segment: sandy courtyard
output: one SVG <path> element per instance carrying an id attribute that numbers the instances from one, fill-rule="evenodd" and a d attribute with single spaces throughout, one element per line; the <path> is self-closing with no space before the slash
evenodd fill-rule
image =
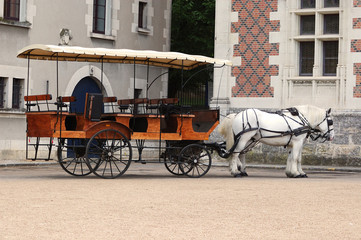
<path id="1" fill-rule="evenodd" d="M 0 239 L 151 239 L 361 239 L 361 173 L 335 172 L 309 172 L 309 179 L 287 179 L 283 170 L 267 169 L 248 169 L 249 178 L 232 178 L 227 168 L 213 167 L 207 175 L 199 179 L 172 176 L 162 165 L 148 165 L 133 164 L 125 175 L 118 179 L 104 180 L 92 176 L 76 178 L 65 173 L 58 165 L 32 167 L 14 167 L 0 168 Z"/>

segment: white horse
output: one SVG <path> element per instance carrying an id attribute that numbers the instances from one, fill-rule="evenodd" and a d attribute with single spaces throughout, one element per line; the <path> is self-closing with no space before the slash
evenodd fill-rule
<path id="1" fill-rule="evenodd" d="M 231 114 L 224 118 L 218 129 L 219 133 L 226 139 L 226 148 L 229 152 L 224 156 L 228 157 L 230 170 L 233 176 L 248 176 L 245 170 L 245 154 L 259 142 L 273 146 L 283 146 L 291 148 L 287 161 L 286 172 L 287 177 L 307 177 L 301 166 L 301 158 L 303 146 L 306 140 L 309 136 L 314 140 L 320 137 L 325 140 L 332 141 L 334 137 L 333 121 L 330 116 L 331 109 L 325 110 L 314 106 L 306 105 L 304 106 L 298 106 L 280 111 L 276 113 L 269 113 L 255 109 L 248 109 L 237 114 Z"/>

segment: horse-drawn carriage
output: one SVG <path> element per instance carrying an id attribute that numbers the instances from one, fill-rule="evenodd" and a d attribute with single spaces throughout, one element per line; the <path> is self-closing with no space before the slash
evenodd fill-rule
<path id="1" fill-rule="evenodd" d="M 227 143 L 204 143 L 219 123 L 219 110 L 196 110 L 180 105 L 177 98 L 168 98 L 150 99 L 146 98 L 118 99 L 113 96 L 104 96 L 98 93 L 86 93 L 84 113 L 78 114 L 69 111 L 72 102 L 78 100 L 73 96 L 58 96 L 58 86 L 55 109 L 51 109 L 52 96 L 50 94 L 25 96 L 27 110 L 27 159 L 37 160 L 39 147 L 47 147 L 48 154 L 45 160 L 49 160 L 54 146 L 57 150 L 57 158 L 62 168 L 71 175 L 84 176 L 92 173 L 103 178 L 115 178 L 125 173 L 132 161 L 164 163 L 168 171 L 176 175 L 186 175 L 190 177 L 201 177 L 209 171 L 212 162 L 210 151 L 216 150 L 221 157 L 229 158 L 231 174 L 235 176 L 248 175 L 245 171 L 245 153 L 261 142 L 266 144 L 291 148 L 287 162 L 286 173 L 287 177 L 303 177 L 308 176 L 302 171 L 301 164 L 302 148 L 306 138 L 332 140 L 334 136 L 333 124 L 329 111 L 311 106 L 300 106 L 273 113 L 269 113 L 254 109 L 250 109 L 225 117 L 219 129 Z M 114 49 L 102 49 L 40 45 L 32 45 L 20 51 L 18 57 L 28 59 L 28 67 L 31 59 L 57 61 L 57 87 L 58 85 L 58 61 L 101 62 L 103 77 L 103 63 L 138 64 L 146 65 L 148 69 L 152 66 L 189 70 L 204 65 L 224 66 L 231 65 L 230 61 L 179 53 Z M 151 149 L 157 159 L 143 159 L 143 149 Z M 30 159 L 28 152 L 33 146 L 34 157 Z M 159 142 L 155 145 L 145 145 L 146 141 Z M 133 159 L 133 148 L 137 149 L 137 158 Z M 28 89 L 29 87 L 29 70 L 28 72 Z M 134 82 L 136 77 L 134 66 Z"/>
<path id="2" fill-rule="evenodd" d="M 48 149 L 46 160 L 50 160 L 52 151 L 56 148 L 58 160 L 61 166 L 67 173 L 77 176 L 84 176 L 92 173 L 103 178 L 115 178 L 125 173 L 132 161 L 147 162 L 162 162 L 170 172 L 176 175 L 186 175 L 192 177 L 200 177 L 206 174 L 211 166 L 211 156 L 206 146 L 201 144 L 219 124 L 219 110 L 194 110 L 178 104 L 178 98 L 168 98 L 150 99 L 146 98 L 118 99 L 114 96 L 104 96 L 98 93 L 86 93 L 84 114 L 79 114 L 70 112 L 71 103 L 78 100 L 73 96 L 59 96 L 57 91 L 57 95 L 54 103 L 51 94 L 33 95 L 28 94 L 24 98 L 26 103 L 27 135 L 27 159 L 38 160 L 39 148 L 44 147 Z M 114 63 L 142 64 L 148 67 L 155 66 L 188 70 L 204 65 L 215 65 L 220 66 L 231 65 L 230 61 L 179 53 L 147 51 L 139 51 L 119 49 L 104 49 L 43 45 L 30 45 L 19 52 L 18 57 L 28 59 L 29 64 L 31 59 L 42 60 L 51 60 L 56 62 L 58 89 L 58 62 L 63 61 L 92 62 L 101 62 L 103 77 L 103 63 L 116 64 Z M 142 155 L 144 148 L 151 148 L 157 159 L 143 159 Z M 159 142 L 156 146 L 145 146 L 148 140 Z M 133 161 L 133 148 L 137 149 L 137 159 Z M 28 156 L 30 151 L 34 153 L 33 157 Z M 29 73 L 28 75 L 28 89 L 29 87 Z"/>

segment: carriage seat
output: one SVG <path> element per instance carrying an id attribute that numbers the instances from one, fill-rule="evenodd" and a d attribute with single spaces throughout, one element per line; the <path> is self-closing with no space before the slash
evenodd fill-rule
<path id="1" fill-rule="evenodd" d="M 147 109 L 160 109 L 158 108 L 162 105 L 174 104 L 173 105 L 178 103 L 178 98 L 160 98 L 158 99 L 150 99 L 148 103 Z"/>
<path id="2" fill-rule="evenodd" d="M 70 108 L 71 105 L 70 104 L 71 102 L 75 102 L 76 101 L 76 97 L 74 96 L 60 96 L 57 98 L 57 102 L 55 104 L 57 107 L 58 111 L 62 111 L 63 108 L 67 108 L 65 109 L 70 112 L 71 109 Z"/>
<path id="3" fill-rule="evenodd" d="M 148 102 L 148 99 L 146 98 L 137 98 L 135 99 L 124 99 L 118 100 L 118 105 L 119 109 L 123 112 L 127 111 L 132 113 L 135 114 L 139 113 L 142 107 L 144 108 Z M 144 110 L 143 108 L 143 112 L 145 112 Z"/>
<path id="4" fill-rule="evenodd" d="M 115 108 L 114 103 L 117 103 L 117 98 L 116 96 L 112 96 L 110 97 L 103 97 L 103 101 L 104 107 L 112 108 L 111 109 L 111 113 L 115 114 L 113 113 L 115 113 Z M 108 111 L 107 113 L 109 113 Z"/>
<path id="5" fill-rule="evenodd" d="M 49 108 L 49 103 L 48 101 L 52 100 L 52 95 L 50 94 L 45 94 L 41 95 L 32 95 L 24 96 L 24 101 L 26 101 L 26 109 L 29 113 L 31 111 L 31 107 L 37 106 L 37 110 L 40 112 L 41 110 L 40 105 L 46 105 L 47 109 L 47 110 L 44 111 L 50 111 Z"/>

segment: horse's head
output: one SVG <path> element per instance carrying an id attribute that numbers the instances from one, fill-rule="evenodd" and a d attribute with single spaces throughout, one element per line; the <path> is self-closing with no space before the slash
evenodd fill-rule
<path id="1" fill-rule="evenodd" d="M 332 141 L 334 137 L 334 130 L 333 121 L 330 115 L 331 111 L 331 108 L 326 111 L 326 113 L 324 119 L 317 125 L 314 128 L 316 134 L 314 134 L 313 139 L 316 139 L 320 137 L 326 141 Z"/>

